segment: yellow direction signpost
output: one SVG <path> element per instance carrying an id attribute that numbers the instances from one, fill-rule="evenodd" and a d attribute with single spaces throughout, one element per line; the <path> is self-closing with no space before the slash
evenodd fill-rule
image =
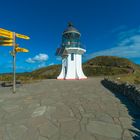
<path id="1" fill-rule="evenodd" d="M 0 46 L 13 46 L 13 43 L 11 42 L 3 42 L 5 43 L 1 42 L 0 41 Z"/>
<path id="2" fill-rule="evenodd" d="M 0 44 L 12 43 L 11 44 L 13 43 L 13 40 L 12 39 L 6 40 L 8 39 L 0 39 Z"/>
<path id="3" fill-rule="evenodd" d="M 12 39 L 4 37 L 0 37 L 0 41 L 12 40 Z"/>
<path id="4" fill-rule="evenodd" d="M 13 37 L 13 32 L 0 28 L 0 36 L 5 37 L 12 39 Z"/>
<path id="5" fill-rule="evenodd" d="M 0 46 L 13 46 L 13 50 L 14 51 L 10 52 L 13 57 L 13 93 L 16 93 L 16 53 L 19 52 L 28 52 L 30 51 L 24 48 L 19 48 L 19 47 L 16 43 L 16 37 L 24 39 L 30 39 L 29 37 L 24 35 L 13 32 L 0 28 Z"/>
<path id="6" fill-rule="evenodd" d="M 16 37 L 28 40 L 31 39 L 29 37 L 21 34 L 16 33 Z"/>
<path id="7" fill-rule="evenodd" d="M 24 48 L 16 47 L 15 50 L 17 52 L 29 52 L 29 50 Z"/>
<path id="8" fill-rule="evenodd" d="M 13 46 L 13 40 L 11 39 L 0 38 L 0 46 Z"/>

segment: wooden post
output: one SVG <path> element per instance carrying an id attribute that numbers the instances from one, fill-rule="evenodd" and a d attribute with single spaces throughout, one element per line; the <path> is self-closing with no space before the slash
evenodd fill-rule
<path id="1" fill-rule="evenodd" d="M 13 93 L 16 93 L 16 54 L 15 50 L 16 44 L 16 36 L 14 31 L 13 36 Z"/>

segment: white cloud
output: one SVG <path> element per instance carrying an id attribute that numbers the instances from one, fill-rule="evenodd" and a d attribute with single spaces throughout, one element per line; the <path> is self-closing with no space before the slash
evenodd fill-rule
<path id="1" fill-rule="evenodd" d="M 41 54 L 41 53 L 37 55 L 32 59 L 35 61 L 42 61 L 40 62 L 48 60 L 48 55 L 46 54 Z"/>
<path id="2" fill-rule="evenodd" d="M 39 62 L 43 62 L 47 61 L 49 57 L 47 56 L 49 55 L 41 53 L 37 55 L 32 58 L 29 58 L 25 61 L 28 63 L 34 63 Z"/>
<path id="3" fill-rule="evenodd" d="M 138 29 L 134 29 L 124 32 L 120 33 L 119 38 L 119 40 L 116 46 L 113 48 L 108 49 L 93 53 L 87 56 L 86 59 L 90 59 L 97 56 L 102 56 L 100 55 L 105 56 L 105 55 L 112 56 L 116 56 L 130 58 L 140 58 L 140 28 L 136 28 Z"/>
<path id="4" fill-rule="evenodd" d="M 28 63 L 35 63 L 35 61 L 31 58 L 29 58 L 25 61 Z"/>

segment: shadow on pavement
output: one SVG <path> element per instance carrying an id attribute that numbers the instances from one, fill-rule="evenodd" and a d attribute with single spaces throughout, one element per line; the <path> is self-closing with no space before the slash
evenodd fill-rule
<path id="1" fill-rule="evenodd" d="M 109 89 L 104 85 L 103 81 L 101 81 L 102 85 L 114 94 L 116 98 L 117 97 L 121 102 L 121 103 L 125 105 L 125 106 L 128 110 L 129 115 L 131 116 L 133 121 L 132 125 L 136 128 L 136 130 L 128 129 L 136 135 L 132 137 L 134 138 L 132 139 L 136 140 L 140 140 L 140 108 L 137 107 L 139 106 L 137 106 L 130 100 L 125 96 L 123 94 L 115 92 L 110 89 Z"/>

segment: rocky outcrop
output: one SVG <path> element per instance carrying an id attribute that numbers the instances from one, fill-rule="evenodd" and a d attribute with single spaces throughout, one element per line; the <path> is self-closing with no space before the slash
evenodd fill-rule
<path id="1" fill-rule="evenodd" d="M 140 87 L 135 86 L 137 85 L 133 85 L 126 83 L 120 83 L 116 81 L 113 81 L 108 79 L 104 79 L 103 81 L 102 79 L 102 84 L 107 88 L 113 92 L 118 93 L 120 93 L 126 96 L 131 100 L 137 105 L 140 107 Z"/>

